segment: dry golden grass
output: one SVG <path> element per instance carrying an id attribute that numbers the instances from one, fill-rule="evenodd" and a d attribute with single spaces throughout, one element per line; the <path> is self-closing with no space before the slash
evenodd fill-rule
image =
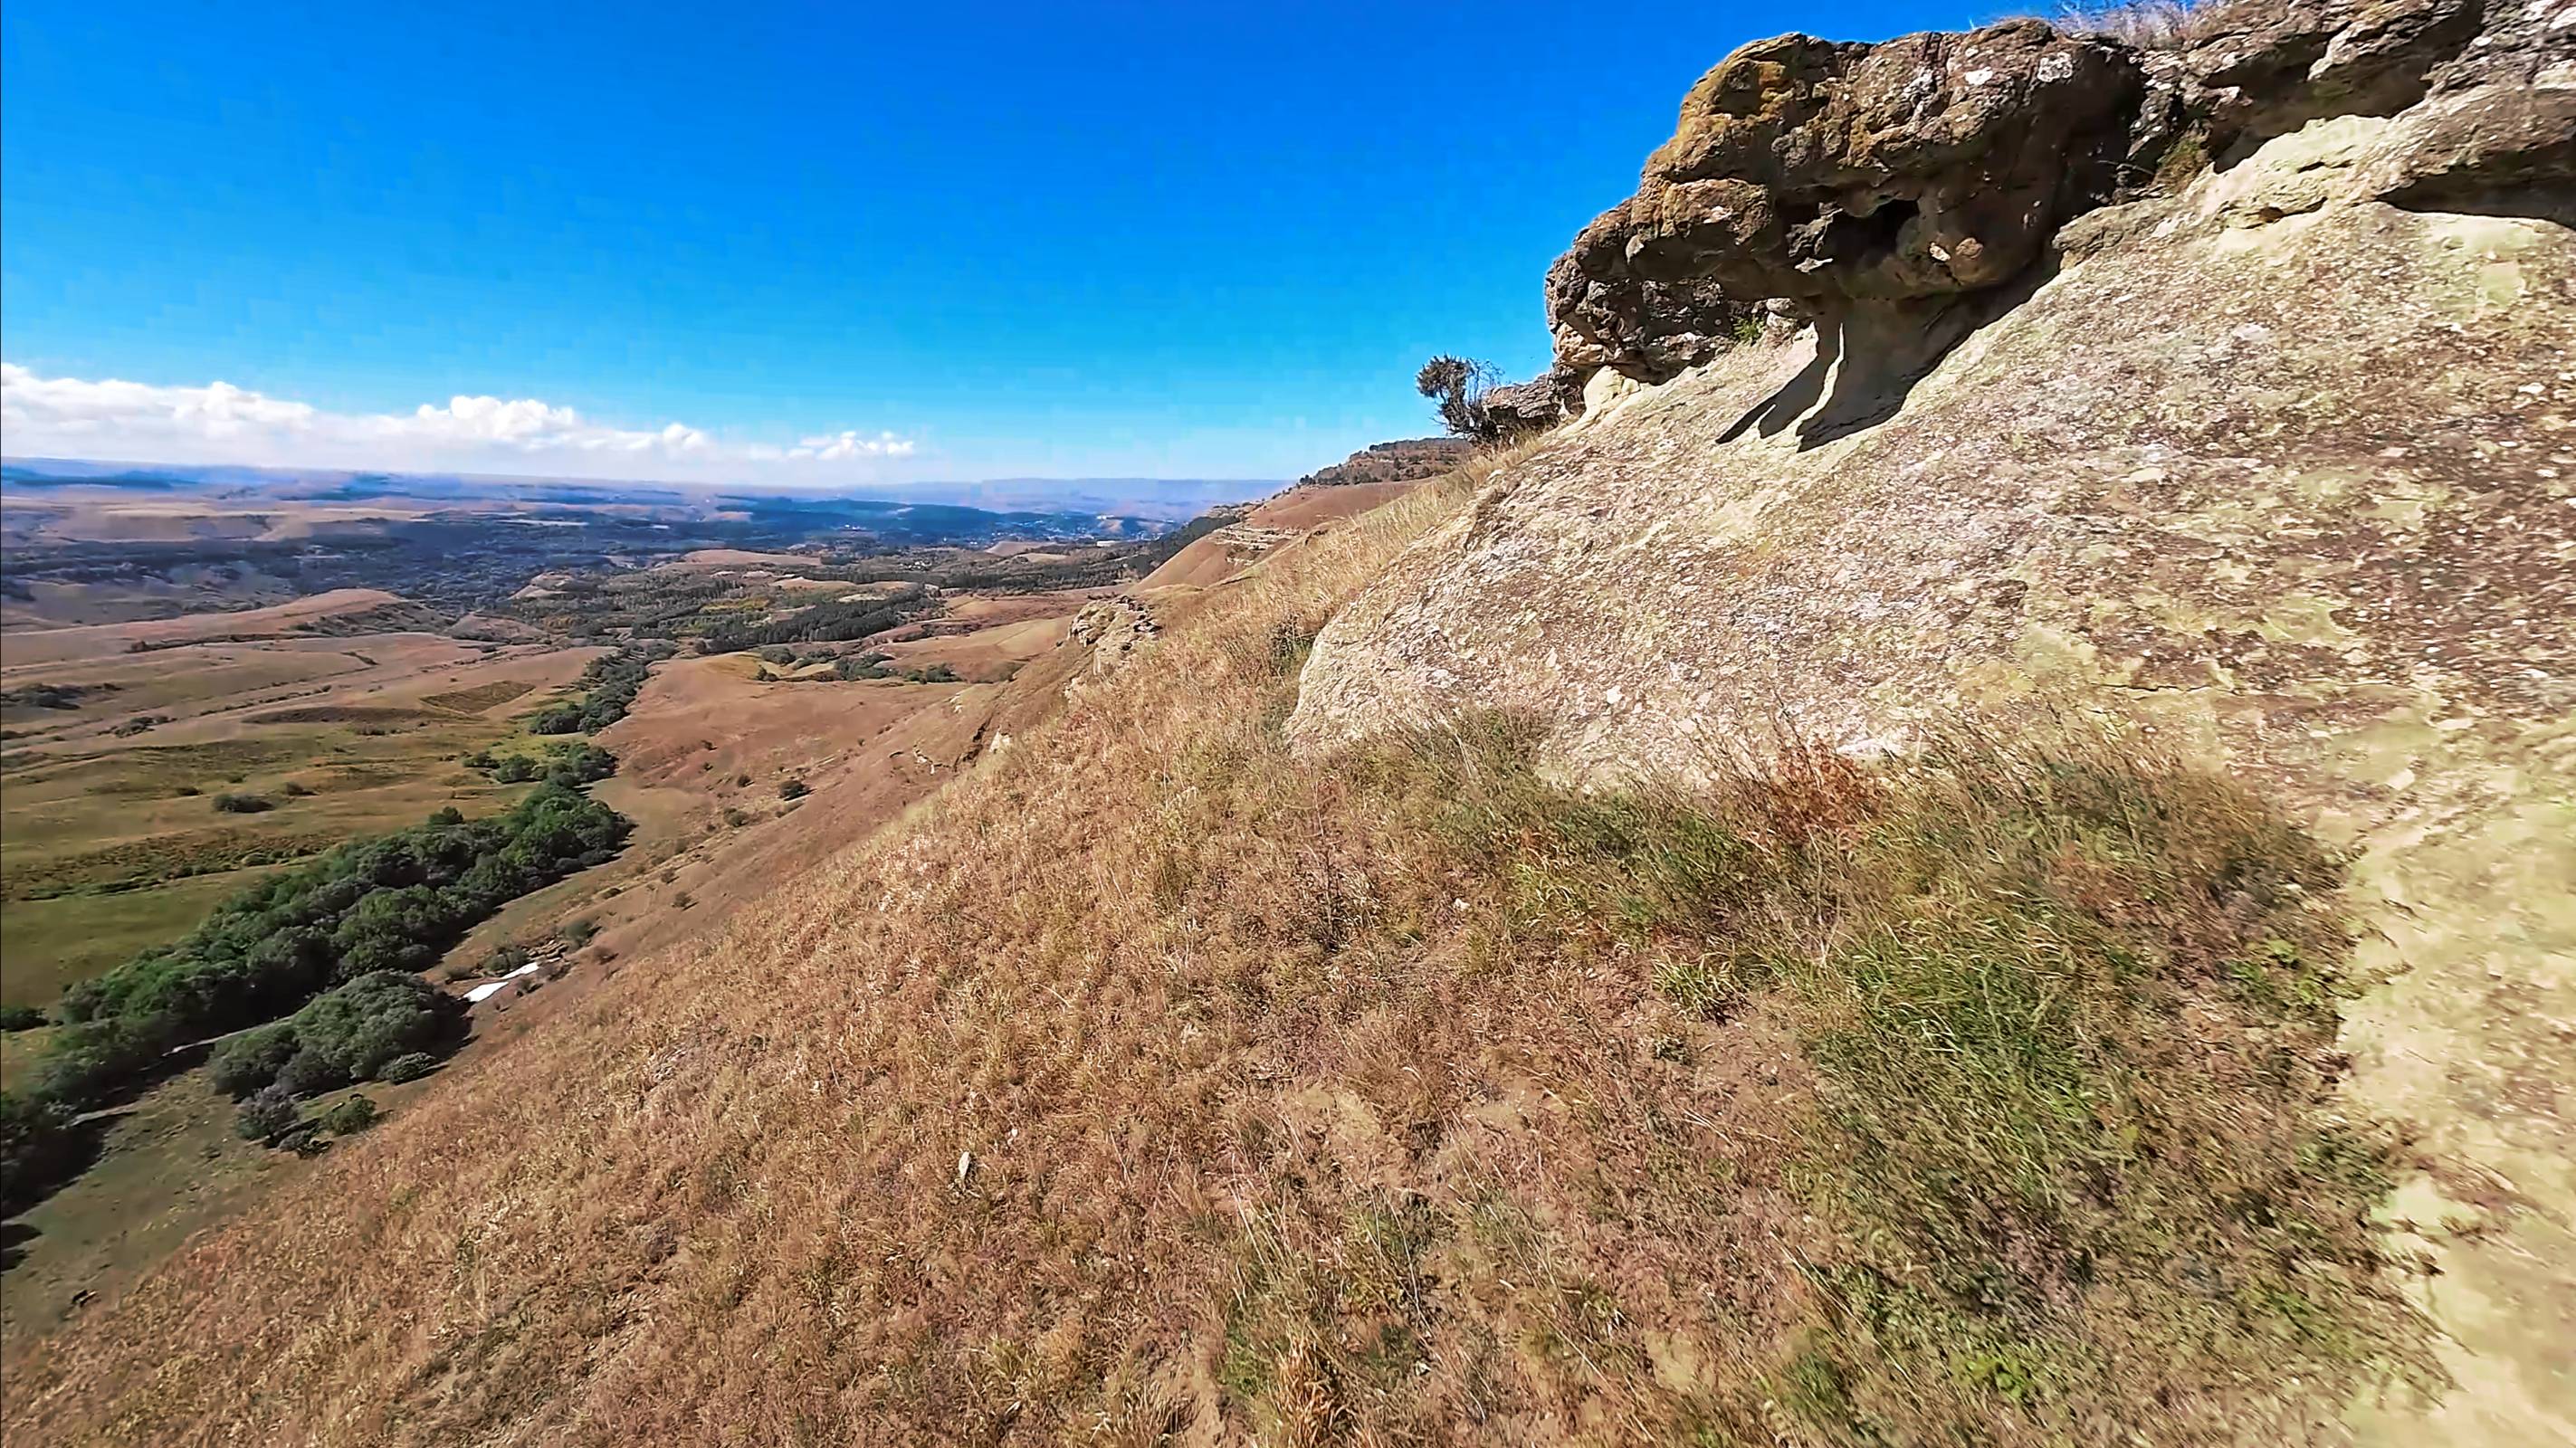
<path id="1" fill-rule="evenodd" d="M 2098 4 L 2066 3 L 2048 17 L 2055 27 L 2068 34 L 2103 37 L 2143 49 L 2178 49 L 2188 47 L 2212 33 L 2215 21 L 2230 15 L 2242 19 L 2250 15 L 2242 4 L 2228 4 L 2221 0 L 2127 0 L 2123 3 Z"/>
<path id="2" fill-rule="evenodd" d="M 2359 1218 L 2386 1143 L 2331 1114 L 2335 863 L 2221 782 L 2089 755 L 1970 747 L 1882 776 L 1788 744 L 1760 768 L 1715 759 L 1700 791 L 1570 795 L 1535 766 L 1527 729 L 1492 719 L 1323 761 L 1293 756 L 1278 737 L 1307 643 L 1338 603 L 1467 498 L 1453 482 L 1273 558 L 1136 664 L 901 825 L 745 911 L 719 939 L 626 962 L 611 989 L 448 1077 L 273 1204 L 47 1340 L 10 1344 L 12 1441 L 416 1443 L 2218 1442 L 2294 1438 L 2410 1344 Z"/>

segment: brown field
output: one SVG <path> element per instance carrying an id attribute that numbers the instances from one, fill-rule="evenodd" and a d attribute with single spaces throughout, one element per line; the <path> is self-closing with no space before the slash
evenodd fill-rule
<path id="1" fill-rule="evenodd" d="M 457 501 L 387 496 L 359 501 L 263 496 L 249 504 L 202 496 L 151 497 L 116 488 L 61 487 L 9 498 L 4 514 L 12 538 L 47 543 L 106 542 L 174 542 L 200 540 L 282 540 L 308 537 L 319 531 L 363 534 L 372 524 L 420 518 L 457 508 Z M 490 510 L 507 511 L 510 505 L 496 503 Z"/>
<path id="2" fill-rule="evenodd" d="M 33 669 L 29 673 L 53 683 L 111 686 L 114 692 L 85 698 L 76 709 L 30 711 L 12 716 L 12 740 L 93 732 L 139 715 L 176 713 L 183 706 L 271 700 L 320 691 L 332 678 L 362 671 L 364 663 L 345 654 L 291 649 L 271 643 L 239 645 L 191 645 L 178 661 L 164 655 L 124 655 L 100 662 Z"/>
<path id="3" fill-rule="evenodd" d="M 284 602 L 294 597 L 294 588 L 288 581 L 253 572 L 237 578 L 232 570 L 174 568 L 171 577 L 73 583 L 38 580 L 26 584 L 30 599 L 0 598 L 0 630 L 32 630 L 135 622 L 193 612 L 222 610 Z"/>
<path id="4" fill-rule="evenodd" d="M 1329 523 L 1344 521 L 1369 512 L 1421 486 L 1418 482 L 1385 482 L 1322 487 L 1294 487 L 1260 504 L 1245 521 L 1258 526 L 1308 530 Z"/>
<path id="5" fill-rule="evenodd" d="M 532 681 L 521 679 L 501 679 L 472 687 L 423 696 L 422 702 L 426 707 L 458 713 L 486 713 L 499 706 L 521 698 L 536 686 Z"/>
<path id="6" fill-rule="evenodd" d="M 894 668 L 909 668 L 945 664 L 966 680 L 990 681 L 1005 678 L 1027 661 L 1046 653 L 1066 638 L 1070 618 L 1061 614 L 990 625 L 961 632 L 936 634 L 926 638 L 871 646 L 888 655 Z"/>
<path id="7" fill-rule="evenodd" d="M 1047 618 L 1071 618 L 1089 601 L 1116 593 L 1111 589 L 1075 589 L 1033 593 L 989 596 L 950 596 L 940 623 L 955 622 L 975 628 Z"/>
<path id="8" fill-rule="evenodd" d="M 786 569 L 816 567 L 819 559 L 805 554 L 764 552 L 727 548 L 694 549 L 669 567 L 764 567 Z"/>
<path id="9" fill-rule="evenodd" d="M 155 648 L 205 639 L 240 639 L 281 635 L 336 614 L 350 614 L 401 602 L 397 595 L 374 589 L 338 589 L 259 608 L 126 623 L 43 630 L 14 630 L 0 636 L 0 675 L 14 680 L 36 666 L 97 661 L 134 651 L 138 645 Z"/>

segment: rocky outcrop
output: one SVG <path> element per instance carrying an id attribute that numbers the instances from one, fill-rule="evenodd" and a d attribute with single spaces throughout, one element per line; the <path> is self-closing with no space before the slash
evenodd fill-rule
<path id="1" fill-rule="evenodd" d="M 1709 73 L 1688 94 L 1675 135 L 1649 159 L 1638 193 L 1588 226 L 1548 277 L 1548 303 L 1562 366 L 1578 371 L 1605 364 L 1641 381 L 1661 381 L 1705 356 L 1708 330 L 1739 328 L 1773 297 L 1796 301 L 1854 366 L 1841 369 L 1841 411 L 1867 408 L 1861 375 L 1908 370 L 1952 298 L 2001 286 L 2028 271 L 2060 223 L 2115 190 L 2145 77 L 2134 53 L 2110 42 L 2064 36 L 2037 21 L 2015 21 L 1962 35 L 1922 34 L 1867 46 L 1790 35 L 1744 47 Z"/>
<path id="2" fill-rule="evenodd" d="M 1585 375 L 1606 366 L 1640 380 L 1662 382 L 1717 355 L 1757 321 L 1758 305 L 1730 298 L 1718 282 L 1703 280 L 1660 282 L 1639 275 L 1626 265 L 1620 211 L 1594 222 L 1549 272 L 1546 285 L 1549 322 L 1559 371 L 1569 377 L 1578 396 Z"/>
<path id="3" fill-rule="evenodd" d="M 1115 675 L 1159 637 L 1160 627 L 1151 608 L 1135 600 L 1121 597 L 1095 600 L 1085 605 L 1069 627 L 1069 643 L 1086 652 L 1082 666 L 1066 683 L 1064 691 L 1069 698 Z"/>
<path id="4" fill-rule="evenodd" d="M 2425 112 L 2407 143 L 2384 156 L 2379 193 L 2409 203 L 2481 207 L 2477 197 L 2539 192 L 2513 209 L 2564 218 L 2576 133 L 2576 86 L 2566 73 L 2576 42 L 2566 4 L 2545 0 L 2490 15 L 2479 0 L 2238 0 L 2195 14 L 2181 43 L 2152 52 L 2023 19 L 1963 34 L 1917 34 L 1870 46 L 1788 35 L 1744 47 L 1707 74 L 1686 97 L 1674 136 L 1649 158 L 1637 193 L 1587 226 L 1545 281 L 1561 401 L 1603 367 L 1652 385 L 1706 362 L 1780 301 L 1814 320 L 1822 344 L 1815 376 L 1755 422 L 1818 440 L 1886 414 L 1908 382 L 1972 327 L 2043 277 L 2057 232 L 2076 215 L 2183 181 L 2208 157 L 2229 166 L 2265 141 L 2326 118 Z"/>
<path id="5" fill-rule="evenodd" d="M 1552 373 L 1528 382 L 1493 387 L 1481 396 L 1481 405 L 1494 436 L 1503 439 L 1546 430 L 1561 423 L 1571 413 L 1570 401 L 1579 400 L 1579 390 L 1571 398 L 1562 378 Z"/>
<path id="6" fill-rule="evenodd" d="M 1471 453 L 1473 444 L 1462 438 L 1442 437 L 1398 440 L 1373 444 L 1340 462 L 1300 478 L 1296 486 L 1340 486 L 1415 480 L 1439 476 L 1457 467 Z"/>
<path id="7" fill-rule="evenodd" d="M 2332 115 L 2391 115 L 2425 98 L 2437 68 L 2459 53 L 2480 28 L 2482 0 L 2232 0 L 2205 16 L 2176 68 L 2200 98 L 2191 108 L 2206 130 L 2212 151 L 2223 157 Z"/>
<path id="8" fill-rule="evenodd" d="M 2352 1099 L 2367 1113 L 2419 1123 L 2428 1170 L 2402 1185 L 2387 1215 L 2440 1269 L 2426 1301 L 2461 1389 L 2431 1405 L 2358 1408 L 2360 1442 L 2563 1442 L 2576 1410 L 2556 1330 L 2576 1320 L 2576 1172 L 2569 1169 L 2576 932 L 2576 507 L 2576 237 L 2565 225 L 2576 0 L 2492 12 L 2465 40 L 2437 5 L 2312 11 L 2296 44 L 2276 25 L 2260 66 L 2207 30 L 2191 48 L 2143 58 L 2018 27 L 1874 48 L 1766 41 L 1705 79 L 1637 198 L 1594 225 L 1568 261 L 1585 275 L 1566 318 L 1609 360 L 1587 414 L 1496 474 L 1473 508 L 1416 546 L 1317 638 L 1289 732 L 1306 749 L 1492 709 L 1538 716 L 1554 767 L 1578 781 L 1689 773 L 1789 733 L 1862 755 L 1909 749 L 1966 719 L 2004 733 L 2106 718 L 2264 787 L 2353 853 L 2374 991 L 2347 1011 Z M 1732 294 L 1789 286 L 1821 319 L 1797 346 L 1732 350 L 1656 386 L 1620 310 L 1647 279 L 1710 279 Z M 1871 312 L 1895 325 L 1955 316 L 1962 334 L 1869 426 L 1812 427 Z M 2184 119 L 2147 148 L 2215 135 L 2211 164 L 2130 179 L 2143 117 L 2162 94 Z M 2041 73 L 2086 66 L 2104 87 L 2136 87 L 2130 110 L 2051 92 Z M 2021 202 L 1989 213 L 1964 178 L 1982 174 Z"/>

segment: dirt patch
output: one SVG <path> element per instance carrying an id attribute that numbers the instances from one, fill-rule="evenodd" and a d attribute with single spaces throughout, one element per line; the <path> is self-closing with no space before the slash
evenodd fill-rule
<path id="1" fill-rule="evenodd" d="M 478 714 L 523 696 L 536 687 L 530 680 L 499 680 L 465 689 L 424 696 L 421 701 L 425 706 L 457 713 Z"/>

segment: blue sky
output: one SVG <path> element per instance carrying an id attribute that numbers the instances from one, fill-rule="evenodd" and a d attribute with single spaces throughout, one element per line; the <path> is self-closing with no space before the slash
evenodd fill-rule
<path id="1" fill-rule="evenodd" d="M 1691 80 L 1740 41 L 1790 28 L 1861 39 L 1968 19 L 1970 12 L 1829 0 L 1794 11 L 1706 4 L 1273 5 L 601 6 L 122 4 L 99 0 L 10 0 L 0 8 L 0 353 L 8 364 L 8 449 L 176 460 L 436 467 L 855 486 L 912 476 L 1293 476 L 1371 441 L 1430 430 L 1409 374 L 1433 350 L 1468 351 L 1525 375 L 1546 362 L 1539 278 L 1581 223 L 1627 193 Z"/>

